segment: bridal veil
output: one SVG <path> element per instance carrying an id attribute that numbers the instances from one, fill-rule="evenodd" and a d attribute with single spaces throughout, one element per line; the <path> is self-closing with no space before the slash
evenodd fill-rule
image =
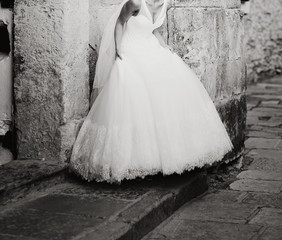
<path id="1" fill-rule="evenodd" d="M 111 70 L 113 64 L 115 60 L 115 42 L 114 35 L 116 23 L 119 16 L 123 7 L 128 1 L 129 0 L 123 0 L 121 4 L 119 5 L 114 13 L 111 17 L 104 30 L 100 46 L 98 59 L 96 65 L 96 69 L 94 81 L 93 88 L 97 88 L 100 92 L 101 89 L 105 84 L 109 77 Z"/>

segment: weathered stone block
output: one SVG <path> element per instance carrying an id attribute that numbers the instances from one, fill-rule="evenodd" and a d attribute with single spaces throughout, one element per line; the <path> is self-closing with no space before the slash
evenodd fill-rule
<path id="1" fill-rule="evenodd" d="M 213 99 L 228 97 L 232 95 L 239 94 L 245 90 L 245 77 L 244 62 L 242 58 L 242 35 L 243 31 L 241 26 L 240 13 L 239 9 L 229 10 L 218 8 L 209 8 L 205 9 L 199 8 L 181 7 L 183 8 L 171 8 L 168 12 L 168 18 L 169 44 L 173 46 L 176 51 L 193 70 L 195 70 Z"/>
<path id="2" fill-rule="evenodd" d="M 259 239 L 264 240 L 270 240 L 268 239 L 275 240 L 280 240 L 282 235 L 282 227 L 268 227 L 262 234 L 259 238 Z"/>
<path id="3" fill-rule="evenodd" d="M 0 230 L 1 234 L 8 235 L 16 235 L 14 239 L 22 239 L 21 236 L 25 236 L 29 239 L 56 239 L 65 240 L 72 239 L 80 233 L 82 229 L 87 229 L 102 223 L 102 219 L 94 218 L 88 215 L 75 215 L 71 214 L 67 215 L 63 214 L 45 211 L 41 211 L 30 209 L 23 209 L 25 208 L 11 211 L 5 216 L 2 215 L 0 219 Z"/>
<path id="4" fill-rule="evenodd" d="M 282 172 L 282 160 L 281 162 L 282 151 L 274 150 L 276 151 L 264 149 L 253 149 L 255 150 L 251 150 L 248 154 L 249 157 L 254 159 L 252 163 L 249 167 L 250 170 L 260 170 L 272 172 Z"/>
<path id="5" fill-rule="evenodd" d="M 267 193 L 260 193 L 250 192 L 252 193 L 247 193 L 247 198 L 246 196 L 243 200 L 244 203 L 257 204 L 261 207 L 267 207 L 280 208 L 282 205 L 282 193 L 277 194 Z"/>
<path id="6" fill-rule="evenodd" d="M 260 212 L 252 219 L 250 220 L 250 224 L 263 225 L 267 225 L 281 227 L 282 219 L 282 209 L 270 208 L 262 208 Z"/>
<path id="7" fill-rule="evenodd" d="M 182 240 L 186 239 L 193 240 L 201 239 L 218 240 L 218 239 L 225 240 L 251 239 L 261 227 L 260 226 L 241 224 L 226 223 L 222 222 L 210 221 L 203 221 L 180 220 L 171 218 L 162 224 L 156 229 L 147 235 L 143 240 L 163 240 L 167 239 L 176 240 Z"/>
<path id="8" fill-rule="evenodd" d="M 240 202 L 240 199 L 244 198 L 245 194 L 238 191 L 223 190 L 219 190 L 221 191 L 212 192 L 204 196 L 201 200 L 202 201 L 209 203 L 216 203 L 220 202 L 225 203 L 236 203 Z"/>
<path id="9" fill-rule="evenodd" d="M 246 140 L 245 145 L 246 143 L 246 148 L 253 149 L 276 149 L 279 144 L 281 140 L 282 139 L 274 139 L 256 138 L 250 138 Z"/>
<path id="10" fill-rule="evenodd" d="M 71 149 L 71 143 L 66 144 L 69 139 L 73 140 L 76 133 L 73 128 L 65 127 L 76 123 L 86 115 L 88 108 L 89 77 L 88 56 L 89 29 L 88 2 L 76 0 L 52 1 L 44 1 L 34 0 L 26 2 L 17 0 L 14 8 L 15 38 L 14 44 L 15 50 L 15 64 L 14 68 L 15 76 L 14 84 L 16 108 L 16 125 L 18 132 L 18 144 L 19 160 L 28 158 L 37 159 L 41 158 L 61 160 L 66 160 L 65 152 Z"/>
<path id="11" fill-rule="evenodd" d="M 271 193 L 278 193 L 282 191 L 282 181 L 267 181 L 261 180 L 245 179 L 241 179 L 234 182 L 230 185 L 230 189 L 240 191 L 262 192 Z"/>
<path id="12" fill-rule="evenodd" d="M 182 211 L 177 212 L 174 217 L 176 219 L 194 220 L 207 221 L 211 221 L 231 223 L 246 223 L 246 219 L 254 212 L 257 207 L 256 205 L 236 203 L 209 202 L 207 201 L 196 201 L 185 205 L 182 209 Z"/>
<path id="13" fill-rule="evenodd" d="M 281 181 L 282 181 L 282 170 L 281 168 L 281 173 L 270 172 L 266 171 L 250 170 L 244 171 L 240 173 L 237 177 L 237 178 L 242 179 L 247 179 L 264 180 Z"/>
<path id="14" fill-rule="evenodd" d="M 250 138 L 262 138 L 277 139 L 281 139 L 281 135 L 280 137 L 277 133 L 275 136 L 275 133 L 270 133 L 259 131 L 248 131 L 246 134 L 247 137 Z"/>
<path id="15" fill-rule="evenodd" d="M 180 7 L 187 6 L 194 7 L 213 8 L 240 8 L 240 0 L 223 0 L 225 1 L 219 0 L 196 0 L 198 1 L 192 0 L 171 0 L 173 6 Z"/>
<path id="16" fill-rule="evenodd" d="M 216 102 L 217 109 L 224 124 L 230 137 L 234 147 L 234 150 L 226 155 L 224 158 L 227 161 L 235 159 L 239 157 L 244 150 L 245 133 L 246 123 L 246 115 L 247 111 L 246 104 L 246 98 L 243 94 L 239 99 L 235 98 L 220 100 Z"/>
<path id="17" fill-rule="evenodd" d="M 245 49 L 248 72 L 248 81 L 256 81 L 266 76 L 270 76 L 281 73 L 282 69 L 282 50 L 281 46 L 282 30 L 282 4 L 281 0 L 259 0 L 261 1 L 251 0 L 250 3 L 250 12 L 244 17 L 245 35 Z"/>
<path id="18" fill-rule="evenodd" d="M 68 195 L 63 194 L 51 194 L 27 203 L 24 207 L 30 209 L 34 209 L 40 211 L 47 211 L 55 214 L 56 213 L 75 215 L 89 215 L 95 218 L 104 219 L 109 217 L 122 209 L 128 205 L 128 202 L 120 200 L 107 198 L 93 198 L 93 196 Z"/>

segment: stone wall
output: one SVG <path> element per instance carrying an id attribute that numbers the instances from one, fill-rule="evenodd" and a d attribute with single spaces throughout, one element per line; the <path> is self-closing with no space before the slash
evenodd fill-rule
<path id="1" fill-rule="evenodd" d="M 74 0 L 51 0 L 47 1 L 39 0 L 32 0 L 26 1 L 16 0 L 14 6 L 14 30 L 15 34 L 14 47 L 15 72 L 14 85 L 16 109 L 16 124 L 18 139 L 18 159 L 33 159 L 66 160 L 69 156 L 80 123 L 89 110 L 89 75 L 88 56 L 89 30 L 88 1 Z"/>
<path id="2" fill-rule="evenodd" d="M 168 12 L 168 42 L 192 69 L 196 72 L 215 103 L 223 121 L 226 126 L 235 148 L 233 153 L 225 157 L 230 160 L 242 151 L 244 143 L 244 137 L 246 110 L 245 87 L 246 89 L 245 64 L 243 56 L 243 34 L 242 15 L 240 9 L 240 1 L 223 1 L 217 0 L 209 1 L 205 0 L 199 1 L 187 0 L 183 1 L 179 0 L 174 0 Z"/>
<path id="3" fill-rule="evenodd" d="M 245 32 L 245 43 L 246 47 L 245 51 L 248 70 L 248 79 L 250 82 L 259 80 L 266 76 L 272 76 L 276 74 L 281 74 L 282 68 L 282 0 L 250 0 L 250 4 L 249 11 L 244 18 Z"/>
<path id="4" fill-rule="evenodd" d="M 167 21 L 164 25 L 161 30 L 165 39 L 192 69 L 194 69 L 208 91 L 214 101 L 232 139 L 235 149 L 233 152 L 226 156 L 226 160 L 234 158 L 241 153 L 244 143 L 244 135 L 246 112 L 246 108 L 245 89 L 246 85 L 245 79 L 245 63 L 242 56 L 243 52 L 243 33 L 242 14 L 240 10 L 240 0 L 171 0 L 169 5 Z M 90 63 L 92 71 L 91 80 L 94 76 L 95 61 L 97 57 L 97 52 L 103 29 L 107 20 L 120 0 L 102 1 L 90 0 L 90 37 L 91 53 L 93 57 Z"/>
<path id="5" fill-rule="evenodd" d="M 71 148 L 81 121 L 88 111 L 89 77 L 91 82 L 94 77 L 94 73 L 97 56 L 97 51 L 105 24 L 120 0 L 96 0 L 84 1 L 75 0 L 49 1 L 35 0 L 27 1 L 15 0 L 15 36 L 15 77 L 16 125 L 18 132 L 18 138 L 19 158 L 48 159 L 58 159 L 65 160 L 69 157 Z M 246 111 L 244 62 L 242 58 L 243 45 L 242 38 L 243 31 L 239 0 L 172 0 L 169 6 L 167 20 L 161 30 L 165 39 L 183 59 L 197 74 L 205 86 L 215 103 L 235 146 L 235 150 L 225 158 L 229 160 L 239 155 L 243 148 Z"/>

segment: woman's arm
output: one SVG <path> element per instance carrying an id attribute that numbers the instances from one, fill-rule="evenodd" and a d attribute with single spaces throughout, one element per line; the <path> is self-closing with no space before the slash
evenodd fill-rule
<path id="1" fill-rule="evenodd" d="M 115 29 L 115 43 L 116 55 L 116 59 L 117 57 L 121 59 L 122 59 L 119 52 L 120 46 L 121 41 L 123 32 L 123 24 L 121 20 L 120 21 L 120 17 L 117 21 Z"/>
<path id="2" fill-rule="evenodd" d="M 120 15 L 117 21 L 115 29 L 115 41 L 116 53 L 116 57 L 122 59 L 120 53 L 120 46 L 122 38 L 123 32 L 123 25 L 127 22 L 130 17 L 140 10 L 140 0 L 129 0 L 123 7 L 121 11 Z"/>

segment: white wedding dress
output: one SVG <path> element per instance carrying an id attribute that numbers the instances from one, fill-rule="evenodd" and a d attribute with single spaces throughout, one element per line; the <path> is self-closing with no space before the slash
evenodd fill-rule
<path id="1" fill-rule="evenodd" d="M 193 71 L 186 65 L 178 55 L 161 46 L 152 31 L 160 25 L 154 23 L 150 11 L 143 0 L 139 14 L 130 18 L 126 24 L 121 45 L 121 52 L 122 60 L 118 59 L 114 62 L 109 79 L 95 101 L 81 128 L 73 148 L 70 164 L 71 169 L 88 181 L 92 180 L 112 182 L 119 182 L 124 179 L 131 179 L 161 172 L 165 175 L 189 170 L 219 161 L 233 146 L 222 122 L 211 99 L 200 81 Z M 166 0 L 161 11 L 166 11 Z"/>

